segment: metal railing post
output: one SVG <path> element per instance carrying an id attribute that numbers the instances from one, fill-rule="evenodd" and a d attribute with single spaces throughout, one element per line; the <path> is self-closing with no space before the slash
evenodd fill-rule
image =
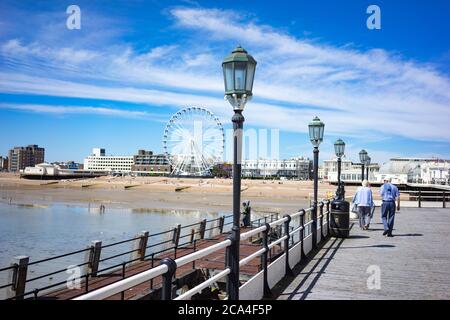
<path id="1" fill-rule="evenodd" d="M 288 219 L 284 222 L 285 234 L 286 238 L 284 242 L 285 256 L 285 276 L 292 276 L 293 274 L 292 270 L 289 264 L 289 248 L 290 232 L 289 228 L 290 226 L 291 217 L 290 215 L 286 215 L 283 217 Z"/>
<path id="2" fill-rule="evenodd" d="M 162 285 L 161 300 L 171 300 L 172 298 L 172 286 L 173 280 L 177 267 L 176 263 L 173 259 L 169 258 L 165 258 L 161 261 L 161 265 L 164 264 L 168 267 L 168 271 L 164 274 L 162 276 Z"/>
<path id="3" fill-rule="evenodd" d="M 178 224 L 176 228 L 174 230 L 173 240 L 174 246 L 174 256 L 176 260 L 177 255 L 177 251 L 180 237 L 181 229 L 181 224 Z"/>
<path id="4" fill-rule="evenodd" d="M 446 208 L 446 193 L 444 190 L 443 195 L 443 208 Z"/>
<path id="5" fill-rule="evenodd" d="M 321 236 L 321 240 L 322 242 L 325 237 L 323 231 L 323 210 L 324 204 L 322 200 L 319 205 L 320 209 L 320 220 Z"/>
<path id="6" fill-rule="evenodd" d="M 235 237 L 235 232 L 232 232 L 230 236 L 227 239 L 231 241 L 231 245 L 227 247 L 226 252 L 226 267 L 232 270 L 239 270 L 239 251 L 238 249 L 239 243 Z M 226 282 L 226 289 L 229 300 L 239 300 L 239 271 L 237 272 L 230 272 L 228 276 Z"/>
<path id="7" fill-rule="evenodd" d="M 223 233 L 224 223 L 225 218 L 223 215 L 221 218 L 220 216 L 219 223 L 219 234 L 222 234 Z"/>
<path id="8" fill-rule="evenodd" d="M 10 281 L 12 284 L 7 291 L 7 297 L 11 298 L 12 297 L 16 297 L 16 300 L 23 299 L 23 295 L 25 291 L 26 283 L 27 273 L 29 258 L 28 256 L 15 256 L 11 264 L 15 268 L 10 269 L 9 276 Z"/>
<path id="9" fill-rule="evenodd" d="M 263 247 L 265 250 L 263 254 L 261 256 L 261 260 L 263 271 L 263 297 L 266 298 L 270 298 L 272 295 L 270 288 L 268 284 L 268 255 L 269 249 L 268 244 L 269 246 L 268 234 L 270 230 L 270 226 L 267 222 L 265 225 L 266 229 L 263 232 Z"/>
<path id="10" fill-rule="evenodd" d="M 330 233 L 330 200 L 328 200 L 327 205 L 327 237 Z"/>
<path id="11" fill-rule="evenodd" d="M 421 205 L 422 198 L 421 194 L 421 190 L 419 190 L 418 205 L 419 208 L 423 207 Z"/>
<path id="12" fill-rule="evenodd" d="M 122 279 L 125 279 L 126 269 L 126 262 L 123 262 L 122 265 Z M 121 294 L 121 300 L 125 300 L 125 291 L 122 291 Z"/>
<path id="13" fill-rule="evenodd" d="M 306 256 L 304 250 L 304 243 L 305 225 L 305 211 L 306 210 L 302 209 L 300 211 L 300 224 L 302 228 L 301 229 L 300 233 L 301 249 L 301 257 L 303 260 Z"/>
<path id="14" fill-rule="evenodd" d="M 99 268 L 100 257 L 101 255 L 102 242 L 98 240 L 94 240 L 96 241 L 92 241 L 90 253 L 89 258 L 89 265 L 88 263 L 89 268 L 89 272 L 88 272 L 91 276 L 95 277 L 97 276 L 97 272 Z"/>

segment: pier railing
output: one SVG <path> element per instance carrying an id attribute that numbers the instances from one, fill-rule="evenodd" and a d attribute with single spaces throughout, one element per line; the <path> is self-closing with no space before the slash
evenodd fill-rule
<path id="1" fill-rule="evenodd" d="M 260 258 L 262 270 L 243 284 L 239 290 L 241 299 L 259 299 L 270 294 L 270 289 L 280 280 L 284 277 L 292 274 L 292 268 L 312 250 L 315 246 L 329 235 L 330 229 L 330 200 L 320 201 L 317 207 L 316 234 L 317 243 L 313 243 L 312 228 L 315 222 L 311 219 L 306 221 L 315 208 L 302 209 L 294 213 L 264 224 L 240 235 L 240 242 L 245 241 L 254 236 L 262 234 L 262 248 L 241 259 L 239 262 L 240 268 L 255 259 Z M 177 259 L 164 258 L 159 266 L 124 279 L 78 297 L 74 300 L 97 300 L 104 299 L 131 289 L 136 286 L 153 280 L 158 277 L 162 277 L 161 299 L 166 300 L 174 299 L 181 300 L 191 299 L 193 296 L 229 275 L 231 270 L 228 266 L 208 279 L 178 296 L 174 296 L 174 276 L 178 268 L 214 253 L 225 250 L 228 256 L 232 242 L 230 238 Z M 268 258 L 268 252 L 276 246 L 280 246 L 283 253 L 272 260 Z M 282 234 L 276 238 L 271 238 L 268 233 L 273 229 L 282 227 Z"/>
<path id="2" fill-rule="evenodd" d="M 183 226 L 179 224 L 171 229 L 157 233 L 150 234 L 145 230 L 135 237 L 103 245 L 101 241 L 94 241 L 86 248 L 43 259 L 29 262 L 29 256 L 21 256 L 15 257 L 11 265 L 0 269 L 0 273 L 8 272 L 7 283 L 0 284 L 0 290 L 9 290 L 6 294 L 7 299 L 17 299 L 32 298 L 37 299 L 44 294 L 53 290 L 57 290 L 67 284 L 68 273 L 73 272 L 78 268 L 82 270 L 81 274 L 70 281 L 79 281 L 84 288 L 84 292 L 89 292 L 89 283 L 91 279 L 102 277 L 118 277 L 125 278 L 127 267 L 141 261 L 149 261 L 149 268 L 154 268 L 156 263 L 161 261 L 160 255 L 171 251 L 177 259 L 177 250 L 191 246 L 195 252 L 197 241 L 207 239 L 217 234 L 228 232 L 232 223 L 232 215 L 225 215 L 214 219 L 202 221 Z M 31 267 L 37 266 L 42 267 L 43 264 L 49 264 L 48 269 L 56 265 L 62 266 L 56 270 L 38 275 L 33 277 L 29 277 Z M 252 225 L 259 225 L 268 221 L 272 222 L 278 218 L 278 214 L 273 214 L 251 221 Z M 61 260 L 66 258 L 83 262 L 72 264 L 67 268 L 67 262 Z M 54 277 L 60 280 L 50 284 L 42 285 Z M 102 257 L 106 252 L 110 252 L 108 256 Z M 125 249 L 124 245 L 129 247 L 133 249 Z M 30 287 L 35 287 L 31 290 L 26 289 Z"/>

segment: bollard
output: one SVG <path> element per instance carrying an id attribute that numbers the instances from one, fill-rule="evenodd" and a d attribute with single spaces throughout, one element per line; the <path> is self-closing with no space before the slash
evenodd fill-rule
<path id="1" fill-rule="evenodd" d="M 8 298 L 14 297 L 18 300 L 23 299 L 23 295 L 25 292 L 27 273 L 29 258 L 28 256 L 15 256 L 11 264 L 11 265 L 16 267 L 10 270 L 10 274 L 9 278 L 12 286 L 8 288 L 7 293 Z"/>
<path id="2" fill-rule="evenodd" d="M 162 287 L 161 300 L 171 300 L 172 298 L 172 285 L 174 276 L 177 268 L 177 264 L 176 263 L 173 259 L 169 258 L 165 258 L 161 261 L 161 265 L 163 264 L 167 265 L 168 269 L 166 273 L 162 275 Z"/>
<path id="3" fill-rule="evenodd" d="M 181 224 L 178 224 L 177 227 L 174 228 L 173 238 L 172 240 L 174 244 L 174 256 L 176 260 L 177 254 L 177 250 L 179 242 L 181 230 Z"/>
<path id="4" fill-rule="evenodd" d="M 291 216 L 289 215 L 287 215 L 283 216 L 287 218 L 287 221 L 284 222 L 285 232 L 286 238 L 284 242 L 285 250 L 285 275 L 288 276 L 293 276 L 293 273 L 291 268 L 289 264 L 289 244 L 290 236 L 289 225 L 291 220 Z"/>
<path id="5" fill-rule="evenodd" d="M 136 234 L 136 239 L 133 243 L 133 251 L 131 256 L 131 260 L 133 261 L 139 259 L 143 261 L 145 257 L 147 244 L 148 243 L 149 233 L 148 231 L 141 231 L 141 233 L 137 235 Z"/>
<path id="6" fill-rule="evenodd" d="M 263 254 L 261 256 L 261 261 L 263 269 L 263 297 L 266 298 L 270 298 L 272 295 L 270 288 L 268 284 L 268 253 L 269 249 L 268 244 L 268 235 L 270 228 L 270 226 L 267 222 L 265 225 L 266 229 L 263 232 L 263 247 L 265 250 Z"/>

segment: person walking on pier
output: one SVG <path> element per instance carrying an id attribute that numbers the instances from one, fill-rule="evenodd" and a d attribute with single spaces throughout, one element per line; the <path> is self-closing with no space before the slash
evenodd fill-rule
<path id="1" fill-rule="evenodd" d="M 384 179 L 384 183 L 380 189 L 380 194 L 382 198 L 381 214 L 382 220 L 384 226 L 384 230 L 383 234 L 384 236 L 393 237 L 392 232 L 394 224 L 395 214 L 396 210 L 396 206 L 395 201 L 400 196 L 399 191 L 397 187 L 391 183 L 391 178 L 387 179 Z"/>
<path id="2" fill-rule="evenodd" d="M 369 186 L 368 180 L 362 180 L 362 186 L 358 188 L 356 193 L 353 198 L 352 202 L 357 205 L 359 218 L 359 222 L 361 229 L 365 230 L 369 230 L 371 215 L 371 210 L 374 205 L 372 191 Z"/>

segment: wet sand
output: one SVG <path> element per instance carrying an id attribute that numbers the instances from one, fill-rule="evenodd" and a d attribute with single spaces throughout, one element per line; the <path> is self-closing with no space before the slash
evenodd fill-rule
<path id="1" fill-rule="evenodd" d="M 20 179 L 18 175 L 7 173 L 0 173 L 0 202 L 29 205 L 47 205 L 55 203 L 72 203 L 98 206 L 103 205 L 107 208 L 158 209 L 211 210 L 226 212 L 232 210 L 232 179 L 173 178 L 161 177 L 105 177 L 76 180 L 32 180 Z M 242 201 L 250 200 L 253 209 L 257 211 L 269 212 L 288 213 L 308 206 L 313 190 L 312 181 L 251 180 L 242 179 Z M 327 183 L 319 183 L 319 199 L 333 193 L 336 187 Z M 348 194 L 354 192 L 354 187 L 347 187 Z"/>

